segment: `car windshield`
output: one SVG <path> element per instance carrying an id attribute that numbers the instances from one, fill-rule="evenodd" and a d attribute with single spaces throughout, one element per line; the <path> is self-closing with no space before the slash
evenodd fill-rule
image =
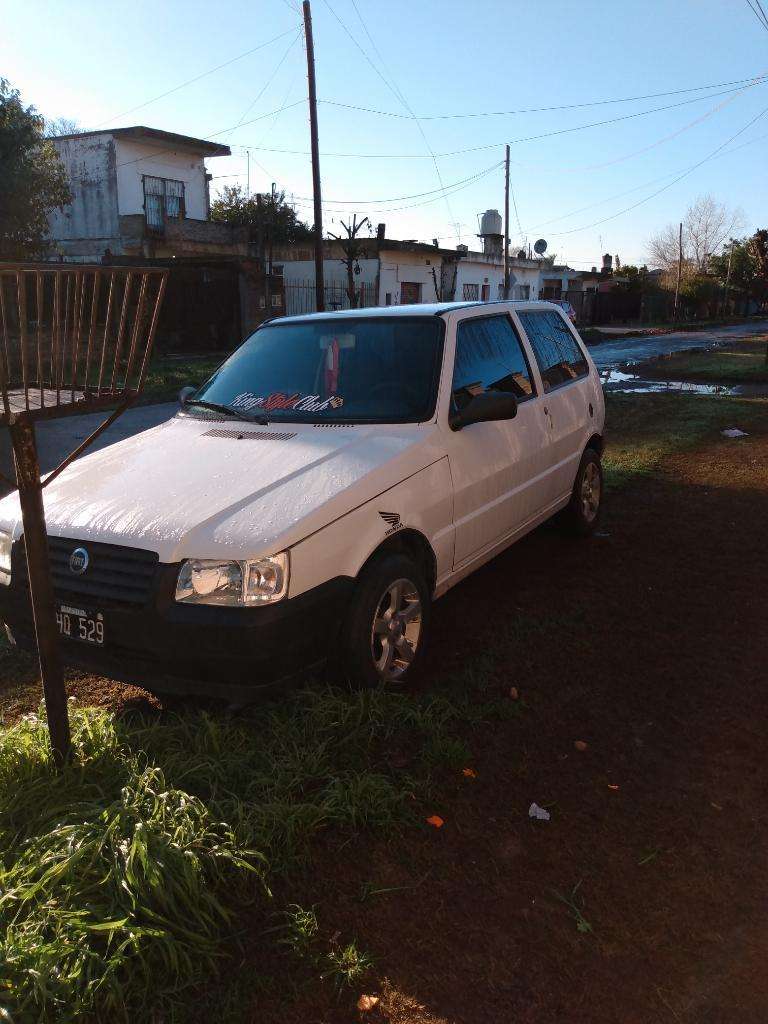
<path id="1" fill-rule="evenodd" d="M 434 412 L 442 350 L 443 322 L 439 317 L 344 317 L 271 324 L 256 331 L 193 396 L 193 400 L 227 406 L 255 417 L 265 416 L 270 420 L 332 422 L 419 422 L 431 418 Z"/>

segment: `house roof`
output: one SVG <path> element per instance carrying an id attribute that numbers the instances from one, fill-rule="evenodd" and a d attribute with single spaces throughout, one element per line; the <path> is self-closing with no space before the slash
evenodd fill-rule
<path id="1" fill-rule="evenodd" d="M 91 137 L 101 135 L 109 135 L 119 138 L 124 138 L 140 142 L 157 142 L 162 144 L 194 151 L 210 157 L 231 155 L 231 151 L 229 146 L 224 145 L 197 138 L 143 126 L 134 126 L 125 128 L 107 129 L 81 132 L 57 136 L 53 137 L 53 141 L 60 141 L 83 137 Z"/>

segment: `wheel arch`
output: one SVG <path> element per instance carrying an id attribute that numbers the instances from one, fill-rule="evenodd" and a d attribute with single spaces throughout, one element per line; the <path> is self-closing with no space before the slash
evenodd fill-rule
<path id="1" fill-rule="evenodd" d="M 396 553 L 401 553 L 413 558 L 422 570 L 429 589 L 430 594 L 434 591 L 437 577 L 437 558 L 431 544 L 424 534 L 413 528 L 404 528 L 383 540 L 371 553 L 360 568 L 358 576 L 363 573 L 371 561 L 385 554 Z"/>
<path id="2" fill-rule="evenodd" d="M 593 450 L 600 456 L 602 456 L 604 449 L 604 440 L 603 436 L 597 433 L 591 435 L 584 448 L 584 453 L 589 449 Z"/>

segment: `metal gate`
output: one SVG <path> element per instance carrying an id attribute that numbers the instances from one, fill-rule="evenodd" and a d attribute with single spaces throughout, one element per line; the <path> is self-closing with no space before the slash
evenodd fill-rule
<path id="1" fill-rule="evenodd" d="M 316 312 L 316 295 L 314 278 L 302 281 L 285 282 L 285 315 L 300 315 Z M 346 284 L 339 281 L 325 283 L 324 291 L 326 311 L 351 308 Z M 377 305 L 376 296 L 376 286 L 374 282 L 364 282 L 356 286 L 358 300 L 356 308 L 371 307 Z"/>

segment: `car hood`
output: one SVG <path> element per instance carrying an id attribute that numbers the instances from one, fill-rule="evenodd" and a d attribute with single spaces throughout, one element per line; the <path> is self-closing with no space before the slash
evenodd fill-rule
<path id="1" fill-rule="evenodd" d="M 48 532 L 55 536 L 125 545 L 155 551 L 165 563 L 188 557 L 255 557 L 285 549 L 442 457 L 435 425 L 322 427 L 309 424 L 280 423 L 264 428 L 228 420 L 223 423 L 179 414 L 165 423 L 77 460 L 43 491 Z M 18 497 L 15 493 L 0 501 L 0 527 L 18 537 L 21 531 Z"/>

